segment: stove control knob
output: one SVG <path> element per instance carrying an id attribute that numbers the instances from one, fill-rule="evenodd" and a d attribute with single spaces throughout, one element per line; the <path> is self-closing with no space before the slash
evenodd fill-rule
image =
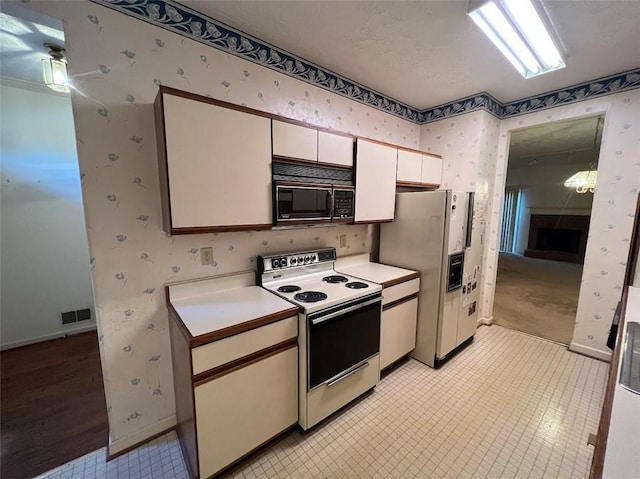
<path id="1" fill-rule="evenodd" d="M 305 259 L 305 263 L 309 263 L 311 261 L 311 257 L 310 256 L 306 256 Z"/>
<path id="2" fill-rule="evenodd" d="M 292 257 L 290 260 L 290 264 L 293 265 L 294 265 L 298 262 L 297 261 L 296 257 Z"/>
<path id="3" fill-rule="evenodd" d="M 279 267 L 280 265 L 280 260 L 278 259 L 274 259 L 272 262 L 273 267 Z"/>
<path id="4" fill-rule="evenodd" d="M 304 257 L 300 256 L 299 258 L 298 256 L 298 264 L 303 264 L 304 262 Z"/>

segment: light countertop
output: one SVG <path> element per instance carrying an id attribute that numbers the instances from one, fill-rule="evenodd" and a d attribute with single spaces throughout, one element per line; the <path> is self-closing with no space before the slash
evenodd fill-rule
<path id="1" fill-rule="evenodd" d="M 369 262 L 369 254 L 361 254 L 342 258 L 338 258 L 335 267 L 336 271 L 377 283 L 381 284 L 386 287 L 417 277 L 418 272 L 411 270 L 377 263 Z"/>
<path id="2" fill-rule="evenodd" d="M 224 331 L 242 332 L 242 324 L 247 324 L 247 329 L 251 329 L 251 323 L 260 320 L 267 320 L 271 317 L 275 320 L 297 314 L 297 306 L 254 284 L 254 272 L 242 273 L 242 274 L 183 283 L 168 286 L 168 297 L 171 305 L 192 337 L 220 333 L 218 339 L 225 336 Z"/>
<path id="3" fill-rule="evenodd" d="M 635 479 L 640 477 L 640 454 L 638 437 L 640 433 L 640 396 L 624 388 L 618 384 L 620 373 L 621 359 L 616 378 L 616 382 L 604 463 L 603 478 L 628 479 Z M 625 327 L 622 338 L 626 338 L 626 325 L 632 322 L 640 323 L 640 288 L 629 286 L 625 318 Z"/>

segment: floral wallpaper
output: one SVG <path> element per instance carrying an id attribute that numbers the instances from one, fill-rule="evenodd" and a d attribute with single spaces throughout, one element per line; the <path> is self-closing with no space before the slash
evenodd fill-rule
<path id="1" fill-rule="evenodd" d="M 458 117 L 427 124 L 421 127 L 421 148 L 441 152 L 444 158 L 443 183 L 442 188 L 461 189 L 473 189 L 477 192 L 475 213 L 474 242 L 480 241 L 482 245 L 481 317 L 489 319 L 492 315 L 498 256 L 498 245 L 510 130 L 576 117 L 605 113 L 605 125 L 598 166 L 598 186 L 594 196 L 592 215 L 575 328 L 571 349 L 586 354 L 608 360 L 610 352 L 605 343 L 615 307 L 620 297 L 628 253 L 637 195 L 640 190 L 640 136 L 637 121 L 640 116 L 640 90 L 632 90 L 503 120 L 483 112 L 472 112 Z"/>
<path id="2" fill-rule="evenodd" d="M 640 124 L 640 90 L 634 90 L 572 104 L 501 121 L 497 165 L 492 189 L 487 242 L 485 246 L 485 287 L 482 314 L 486 317 L 491 317 L 498 255 L 497 250 L 510 130 L 571 118 L 604 113 L 605 122 L 598 166 L 598 183 L 594 195 L 591 219 L 574 335 L 570 349 L 604 359 L 610 358 L 610 351 L 606 346 L 606 340 L 615 308 L 621 294 L 638 192 L 640 191 Z"/>
<path id="3" fill-rule="evenodd" d="M 187 7 L 173 0 L 90 0 L 97 3 L 186 37 L 283 73 L 332 92 L 419 124 L 432 122 L 461 115 L 475 111 L 486 111 L 499 118 L 504 118 L 541 110 L 590 98 L 615 93 L 640 87 L 640 69 L 624 72 L 508 103 L 501 103 L 485 91 L 438 106 L 420 110 L 393 99 L 295 55 Z"/>
<path id="4" fill-rule="evenodd" d="M 28 7 L 64 19 L 70 75 L 76 89 L 72 95 L 85 212 L 110 431 L 112 453 L 174 425 L 174 403 L 167 314 L 163 285 L 169 282 L 253 269 L 256 255 L 307 247 L 336 246 L 340 255 L 367 252 L 371 250 L 372 228 L 359 225 L 272 231 L 226 233 L 167 237 L 162 230 L 153 109 L 159 83 L 347 132 L 410 147 L 418 148 L 419 127 L 412 123 L 191 40 L 89 2 L 30 2 Z M 200 266 L 199 248 L 213 246 L 214 266 Z M 339 236 L 347 235 L 347 247 L 339 248 Z"/>
<path id="5" fill-rule="evenodd" d="M 475 191 L 473 234 L 471 250 L 465 263 L 471 262 L 472 266 L 479 265 L 482 273 L 484 266 L 484 250 L 487 236 L 486 229 L 489 217 L 490 193 L 493 189 L 494 177 L 497 158 L 497 148 L 500 130 L 500 120 L 486 111 L 478 111 L 456 117 L 427 124 L 421 127 L 420 140 L 421 150 L 439 152 L 443 157 L 443 181 L 440 189 L 450 189 L 456 191 Z M 484 293 L 487 281 L 482 274 L 479 279 L 480 291 L 479 295 L 481 303 L 486 301 Z"/>

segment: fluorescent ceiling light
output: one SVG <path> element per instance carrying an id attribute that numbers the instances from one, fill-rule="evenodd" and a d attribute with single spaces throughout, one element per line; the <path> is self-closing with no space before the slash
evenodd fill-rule
<path id="1" fill-rule="evenodd" d="M 565 63 L 546 28 L 544 23 L 530 0 L 488 0 L 476 7 L 470 7 L 469 14 L 474 21 L 524 77 L 528 78 L 564 67 Z"/>

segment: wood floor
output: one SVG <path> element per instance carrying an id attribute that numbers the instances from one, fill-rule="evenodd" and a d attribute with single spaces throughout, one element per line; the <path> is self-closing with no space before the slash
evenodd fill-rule
<path id="1" fill-rule="evenodd" d="M 90 332 L 1 352 L 0 361 L 1 376 L 0 429 L 0 476 L 4 478 L 30 478 L 107 445 L 108 427 L 101 366 L 96 332 Z"/>

